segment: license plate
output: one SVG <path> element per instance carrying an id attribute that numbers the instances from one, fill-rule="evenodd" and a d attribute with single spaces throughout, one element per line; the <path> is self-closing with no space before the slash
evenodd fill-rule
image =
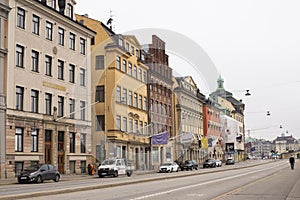
<path id="1" fill-rule="evenodd" d="M 108 173 L 102 173 L 102 175 L 106 175 Z"/>
<path id="2" fill-rule="evenodd" d="M 27 179 L 27 177 L 21 177 L 22 180 Z"/>

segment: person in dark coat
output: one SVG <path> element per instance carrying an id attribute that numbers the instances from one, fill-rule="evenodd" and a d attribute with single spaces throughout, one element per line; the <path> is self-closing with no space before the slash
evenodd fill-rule
<path id="1" fill-rule="evenodd" d="M 292 154 L 290 158 L 289 157 L 289 161 L 292 171 L 294 169 L 295 159 Z"/>

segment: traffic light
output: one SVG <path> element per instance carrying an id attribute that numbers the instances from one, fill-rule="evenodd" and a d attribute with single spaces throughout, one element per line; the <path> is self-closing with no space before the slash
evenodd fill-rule
<path id="1" fill-rule="evenodd" d="M 198 140 L 198 147 L 201 148 L 202 147 L 201 140 Z"/>

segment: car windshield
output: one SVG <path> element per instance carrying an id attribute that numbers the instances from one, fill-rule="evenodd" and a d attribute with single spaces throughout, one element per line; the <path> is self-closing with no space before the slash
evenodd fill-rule
<path id="1" fill-rule="evenodd" d="M 102 163 L 102 165 L 111 165 L 115 164 L 115 160 L 104 160 Z"/>
<path id="2" fill-rule="evenodd" d="M 163 163 L 162 166 L 168 166 L 172 165 L 172 163 Z"/>
<path id="3" fill-rule="evenodd" d="M 36 171 L 43 165 L 31 165 L 27 167 L 23 170 L 28 171 Z"/>

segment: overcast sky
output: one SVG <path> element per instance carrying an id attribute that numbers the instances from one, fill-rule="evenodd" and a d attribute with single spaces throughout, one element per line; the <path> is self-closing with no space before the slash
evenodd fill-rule
<path id="1" fill-rule="evenodd" d="M 225 89 L 232 91 L 237 99 L 242 99 L 246 105 L 245 118 L 246 130 L 250 130 L 250 136 L 273 140 L 283 132 L 289 135 L 293 135 L 296 139 L 300 138 L 300 119 L 299 115 L 300 107 L 300 18 L 300 1 L 296 0 L 198 0 L 177 1 L 161 0 L 142 1 L 132 0 L 128 1 L 112 0 L 108 1 L 88 0 L 78 0 L 74 11 L 78 14 L 87 14 L 91 17 L 106 23 L 110 16 L 110 10 L 112 10 L 114 31 L 121 34 L 147 28 L 162 30 L 173 31 L 175 35 L 180 34 L 186 38 L 182 41 L 194 41 L 207 55 L 207 62 L 203 63 L 210 67 L 208 59 L 213 62 L 219 76 L 220 73 L 225 81 Z M 208 93 L 201 77 L 207 78 L 207 74 L 193 71 L 194 67 L 187 67 L 191 61 L 182 59 L 168 47 L 172 45 L 167 43 L 166 47 L 170 55 L 169 61 L 172 68 L 183 76 L 192 75 L 201 91 Z M 152 32 L 168 42 L 168 34 L 160 34 Z M 245 97 L 242 91 L 250 89 L 251 96 Z M 266 112 L 270 111 L 271 115 L 267 117 Z M 148 44 L 152 38 L 148 38 Z"/>

